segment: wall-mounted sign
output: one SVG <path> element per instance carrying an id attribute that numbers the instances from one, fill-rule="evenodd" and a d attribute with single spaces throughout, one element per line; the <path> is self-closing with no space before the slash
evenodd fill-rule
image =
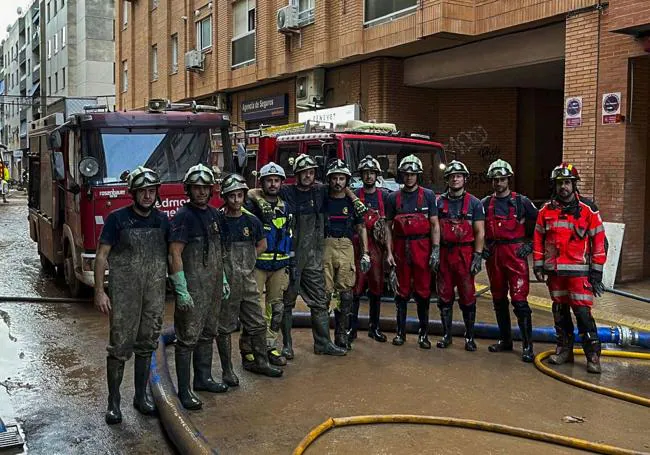
<path id="1" fill-rule="evenodd" d="M 284 117 L 288 115 L 288 97 L 287 93 L 282 95 L 279 95 L 243 101 L 241 103 L 241 116 L 244 121 L 262 120 L 271 118 Z"/>
<path id="2" fill-rule="evenodd" d="M 576 127 L 581 126 L 582 122 L 582 97 L 567 97 L 565 101 L 565 127 Z"/>
<path id="3" fill-rule="evenodd" d="M 360 111 L 358 103 L 339 107 L 315 110 L 311 111 L 299 112 L 298 117 L 298 121 L 302 123 L 308 121 L 333 123 L 335 127 L 338 124 L 343 124 L 350 120 L 360 120 Z"/>
<path id="4" fill-rule="evenodd" d="M 603 94 L 602 103 L 602 124 L 617 124 L 621 122 L 621 92 L 616 92 L 612 93 L 607 93 Z"/>

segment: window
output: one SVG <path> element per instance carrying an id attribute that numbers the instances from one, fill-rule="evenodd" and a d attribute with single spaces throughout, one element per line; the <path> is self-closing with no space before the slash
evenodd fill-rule
<path id="1" fill-rule="evenodd" d="M 255 0 L 241 0 L 233 4 L 233 28 L 232 51 L 232 66 L 234 67 L 246 64 L 255 60 Z"/>
<path id="2" fill-rule="evenodd" d="M 61 47 L 62 49 L 65 47 L 66 43 L 66 35 L 67 29 L 66 31 L 66 26 L 63 26 L 61 33 Z"/>
<path id="3" fill-rule="evenodd" d="M 197 49 L 202 51 L 206 50 L 210 48 L 212 44 L 212 17 L 210 16 L 196 23 L 196 27 L 197 45 Z"/>
<path id="4" fill-rule="evenodd" d="M 52 53 L 52 44 L 51 40 L 48 40 L 47 47 L 47 58 L 48 60 L 51 59 Z"/>
<path id="5" fill-rule="evenodd" d="M 152 80 L 154 81 L 158 79 L 158 58 L 157 45 L 153 45 L 152 48 L 151 52 L 151 56 Z"/>
<path id="6" fill-rule="evenodd" d="M 57 0 L 54 0 L 53 3 L 53 15 L 55 16 L 57 12 Z"/>
<path id="7" fill-rule="evenodd" d="M 48 94 L 51 95 L 52 93 L 52 85 L 51 76 L 49 76 L 48 79 Z"/>
<path id="8" fill-rule="evenodd" d="M 128 23 L 128 13 L 129 1 L 125 0 L 123 0 L 122 3 L 122 23 L 123 27 L 126 27 Z"/>
<path id="9" fill-rule="evenodd" d="M 66 70 L 64 67 L 62 70 L 62 87 L 60 88 L 64 89 L 66 85 Z"/>
<path id="10" fill-rule="evenodd" d="M 56 55 L 58 52 L 58 31 L 54 36 L 54 54 Z"/>
<path id="11" fill-rule="evenodd" d="M 58 92 L 59 88 L 58 87 L 58 72 L 55 72 L 55 93 Z"/>
<path id="12" fill-rule="evenodd" d="M 178 70 L 178 34 L 174 34 L 171 38 L 171 72 L 175 74 Z"/>
<path id="13" fill-rule="evenodd" d="M 315 6 L 314 4 L 315 0 L 297 0 L 298 6 L 299 16 L 299 22 L 304 25 L 309 24 L 314 22 L 314 15 L 315 9 L 314 11 Z"/>
<path id="14" fill-rule="evenodd" d="M 365 0 L 365 21 L 366 25 L 374 25 L 415 11 L 417 4 L 417 0 Z"/>
<path id="15" fill-rule="evenodd" d="M 60 8 L 63 8 L 65 4 L 65 0 L 61 0 L 60 3 Z"/>
<path id="16" fill-rule="evenodd" d="M 128 63 L 125 59 L 122 63 L 122 91 L 124 92 L 128 90 Z"/>
<path id="17" fill-rule="evenodd" d="M 49 23 L 51 18 L 50 9 L 50 2 L 48 2 L 47 5 L 47 22 Z"/>

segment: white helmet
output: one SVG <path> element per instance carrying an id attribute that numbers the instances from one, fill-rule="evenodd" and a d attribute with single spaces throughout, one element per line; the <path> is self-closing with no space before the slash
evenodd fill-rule
<path id="1" fill-rule="evenodd" d="M 284 169 L 279 165 L 273 162 L 269 162 L 269 163 L 265 165 L 260 169 L 259 178 L 261 180 L 266 177 L 271 176 L 279 176 L 282 180 L 286 180 L 286 175 Z"/>
<path id="2" fill-rule="evenodd" d="M 184 177 L 183 182 L 186 186 L 190 185 L 194 185 L 211 186 L 215 184 L 215 180 L 214 175 L 211 169 L 206 166 L 202 164 L 198 164 L 189 168 Z"/>
<path id="3" fill-rule="evenodd" d="M 400 162 L 398 167 L 398 171 L 404 173 L 421 174 L 423 171 L 423 166 L 421 161 L 418 157 L 412 154 L 403 158 Z"/>
<path id="4" fill-rule="evenodd" d="M 381 175 L 381 167 L 379 161 L 370 155 L 366 155 L 360 162 L 357 169 L 359 172 L 366 171 L 373 171 Z"/>
<path id="5" fill-rule="evenodd" d="M 223 180 L 221 188 L 221 194 L 224 195 L 237 190 L 244 190 L 245 192 L 249 189 L 244 178 L 238 174 L 230 174 Z"/>

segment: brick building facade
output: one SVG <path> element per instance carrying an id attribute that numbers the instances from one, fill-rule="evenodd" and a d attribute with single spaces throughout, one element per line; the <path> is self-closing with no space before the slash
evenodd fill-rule
<path id="1" fill-rule="evenodd" d="M 289 0 L 298 13 L 296 28 L 278 32 L 278 10 L 287 6 L 287 0 L 191 0 L 176 2 L 169 0 L 127 1 L 116 1 L 116 74 L 117 100 L 119 109 L 142 108 L 150 98 L 198 99 L 208 103 L 225 102 L 234 123 L 244 128 L 258 125 L 246 120 L 242 107 L 253 100 L 284 99 L 277 116 L 261 119 L 270 124 L 297 121 L 301 108 L 296 101 L 297 79 L 316 68 L 325 68 L 320 108 L 358 104 L 361 119 L 396 123 L 401 130 L 428 133 L 444 144 L 449 156 L 464 160 L 472 171 L 471 190 L 480 196 L 491 190 L 484 175 L 489 162 L 498 157 L 509 160 L 516 169 L 516 188 L 538 200 L 548 197 L 548 172 L 562 159 L 574 161 L 584 176 L 580 191 L 597 199 L 605 220 L 627 224 L 618 279 L 631 280 L 650 274 L 650 186 L 648 176 L 650 60 L 648 39 L 650 6 L 645 0 L 399 0 Z M 602 94 L 620 92 L 620 115 L 613 124 L 602 124 Z M 562 116 L 567 97 L 581 97 L 580 125 L 567 126 Z M 203 60 L 201 70 L 185 70 L 185 53 L 197 48 Z"/>

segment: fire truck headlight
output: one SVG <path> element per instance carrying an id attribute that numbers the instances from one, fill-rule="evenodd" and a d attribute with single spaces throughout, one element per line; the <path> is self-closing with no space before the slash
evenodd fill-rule
<path id="1" fill-rule="evenodd" d="M 444 170 L 446 169 L 446 165 L 444 163 L 440 163 L 439 166 L 440 170 Z"/>
<path id="2" fill-rule="evenodd" d="M 87 157 L 82 159 L 79 165 L 79 170 L 81 174 L 85 177 L 89 178 L 93 177 L 98 174 L 99 170 L 99 163 L 95 158 L 91 157 Z"/>

